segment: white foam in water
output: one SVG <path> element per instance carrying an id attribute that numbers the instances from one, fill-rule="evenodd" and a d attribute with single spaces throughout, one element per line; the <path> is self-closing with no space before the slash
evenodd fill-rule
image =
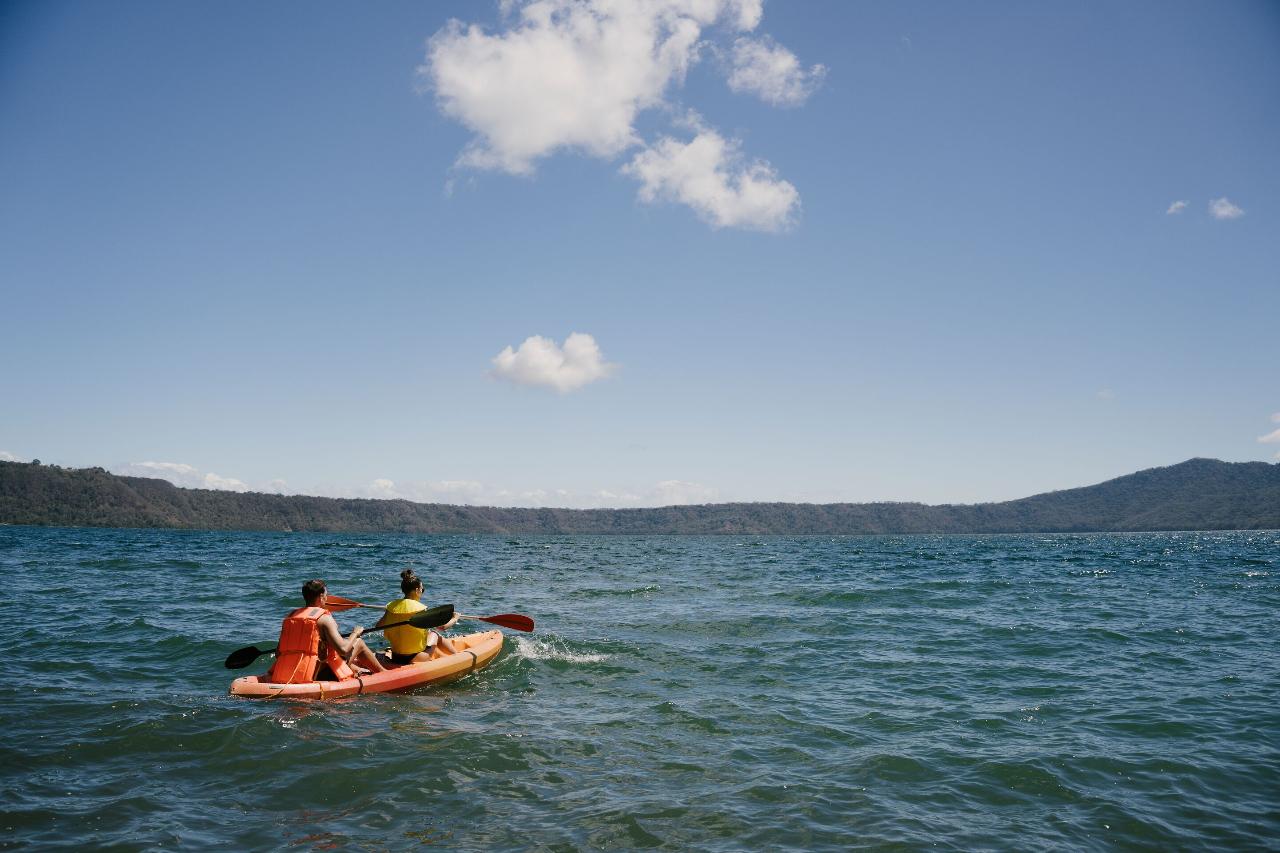
<path id="1" fill-rule="evenodd" d="M 553 641 L 526 637 L 515 637 L 516 650 L 522 657 L 532 660 L 551 660 L 575 663 L 594 663 L 601 662 L 607 659 L 607 655 L 595 653 L 575 653 L 559 647 Z"/>

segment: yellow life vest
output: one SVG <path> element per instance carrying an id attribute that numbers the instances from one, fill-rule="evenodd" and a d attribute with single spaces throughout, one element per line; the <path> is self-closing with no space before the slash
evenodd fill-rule
<path id="1" fill-rule="evenodd" d="M 428 631 L 407 625 L 386 630 L 385 635 L 390 643 L 393 652 L 402 655 L 416 654 L 425 650 L 427 645 Z M 410 598 L 403 598 L 387 605 L 383 623 L 404 621 L 410 614 L 427 609 L 421 602 Z"/>

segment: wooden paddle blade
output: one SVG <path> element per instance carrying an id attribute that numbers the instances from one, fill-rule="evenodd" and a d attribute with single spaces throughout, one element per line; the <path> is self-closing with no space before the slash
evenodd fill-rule
<path id="1" fill-rule="evenodd" d="M 490 616 L 469 616 L 463 617 L 497 625 L 518 631 L 529 632 L 534 631 L 534 619 L 521 614 L 509 613 Z"/>
<path id="2" fill-rule="evenodd" d="M 506 614 L 500 614 L 483 618 L 480 620 L 486 622 L 511 629 L 524 632 L 534 632 L 534 620 L 526 615 L 511 613 Z"/>
<path id="3" fill-rule="evenodd" d="M 328 595 L 326 598 L 325 609 L 332 613 L 341 612 L 354 608 L 367 606 L 355 601 L 340 596 Z"/>
<path id="4" fill-rule="evenodd" d="M 267 650 L 260 650 L 255 646 L 250 646 L 238 650 L 230 654 L 224 662 L 225 669 L 239 669 L 244 668 L 250 665 L 259 657 L 264 654 L 274 653 L 276 650 L 275 646 Z"/>

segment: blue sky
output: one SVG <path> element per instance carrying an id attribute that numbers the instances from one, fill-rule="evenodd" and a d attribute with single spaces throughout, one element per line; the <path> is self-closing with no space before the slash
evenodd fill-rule
<path id="1" fill-rule="evenodd" d="M 439 3 L 322 4 L 16 3 L 0 11 L 0 366 L 0 457 L 169 477 L 182 485 L 505 505 L 632 506 L 729 500 L 974 502 L 1072 487 L 1195 456 L 1272 461 L 1280 450 L 1276 331 L 1280 308 L 1280 8 L 1273 3 L 755 3 L 751 0 L 668 0 L 632 7 L 557 1 L 531 4 Z"/>

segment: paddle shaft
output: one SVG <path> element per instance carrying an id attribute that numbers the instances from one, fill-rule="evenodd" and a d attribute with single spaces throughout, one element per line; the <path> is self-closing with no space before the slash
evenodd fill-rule
<path id="1" fill-rule="evenodd" d="M 453 615 L 452 605 L 441 605 L 441 606 L 415 613 L 408 619 L 366 629 L 362 633 L 375 632 L 406 625 L 417 627 L 424 630 L 436 627 L 448 621 Z M 261 655 L 275 653 L 279 646 L 260 651 L 256 646 L 250 646 L 236 651 L 229 655 L 223 665 L 230 669 L 240 669 L 248 666 Z"/>
<path id="2" fill-rule="evenodd" d="M 459 614 L 460 618 L 486 622 L 519 631 L 530 632 L 534 631 L 534 623 L 531 618 L 520 614 L 500 614 L 493 616 L 482 616 Z M 339 596 L 329 595 L 326 601 L 326 607 L 336 612 L 354 608 L 384 609 L 374 605 L 365 604 Z"/>

